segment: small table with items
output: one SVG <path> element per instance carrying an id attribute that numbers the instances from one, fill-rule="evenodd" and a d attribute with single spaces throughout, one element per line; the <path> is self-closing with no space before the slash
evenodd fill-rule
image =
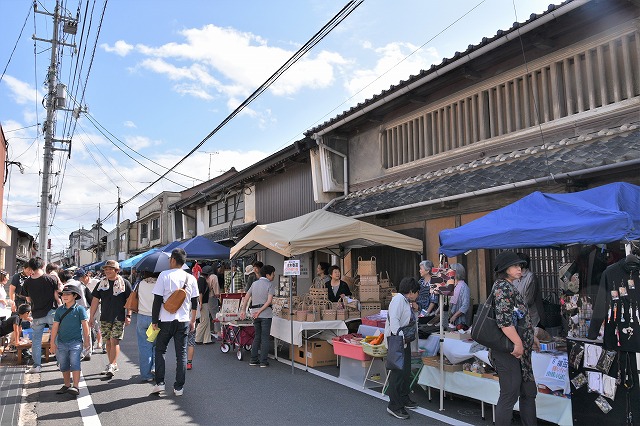
<path id="1" fill-rule="evenodd" d="M 493 406 L 497 403 L 500 389 L 498 381 L 491 378 L 480 377 L 460 371 L 444 371 L 444 390 L 451 393 L 472 398 L 480 401 L 482 405 L 482 412 L 484 418 L 484 403 L 488 403 Z M 537 384 L 558 394 L 566 395 L 569 391 L 569 386 L 567 366 L 568 362 L 566 353 L 555 354 L 533 352 L 532 359 L 535 379 Z M 571 404 L 571 398 L 538 392 L 536 400 L 537 416 L 541 419 L 553 422 L 560 425 L 572 425 Z M 452 363 L 457 364 L 475 356 L 489 365 L 488 350 L 470 352 L 473 342 L 446 338 L 443 345 L 443 353 Z M 425 365 L 418 379 L 418 383 L 426 388 L 431 387 L 440 389 L 440 370 L 436 367 Z M 516 403 L 515 410 L 520 409 Z"/>

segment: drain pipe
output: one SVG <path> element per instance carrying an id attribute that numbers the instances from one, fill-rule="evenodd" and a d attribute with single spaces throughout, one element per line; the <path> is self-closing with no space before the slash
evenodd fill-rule
<path id="1" fill-rule="evenodd" d="M 313 133 L 312 137 L 316 142 L 319 147 L 337 155 L 343 158 L 344 178 L 343 186 L 344 188 L 344 197 L 348 196 L 348 164 L 346 155 L 336 150 L 329 147 L 322 142 L 322 136 Z M 328 205 L 323 208 L 326 209 Z"/>
<path id="2" fill-rule="evenodd" d="M 611 170 L 617 168 L 629 166 L 640 165 L 640 159 L 636 159 L 627 161 L 571 172 L 531 179 L 519 182 L 507 184 L 476 191 L 468 192 L 447 197 L 443 197 L 408 205 L 399 206 L 382 210 L 369 212 L 357 215 L 349 216 L 354 219 L 388 213 L 420 207 L 452 201 L 464 199 L 476 196 L 485 195 L 500 192 L 510 189 L 515 189 L 555 180 L 569 178 L 591 173 Z M 325 208 L 327 208 L 336 201 L 338 201 L 338 198 L 332 200 Z"/>

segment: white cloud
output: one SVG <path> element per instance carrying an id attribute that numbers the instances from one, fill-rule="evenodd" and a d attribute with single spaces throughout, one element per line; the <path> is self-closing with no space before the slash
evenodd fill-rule
<path id="1" fill-rule="evenodd" d="M 114 53 L 118 55 L 123 57 L 128 55 L 134 48 L 134 46 L 129 44 L 122 40 L 118 40 L 112 47 L 105 43 L 99 45 L 107 52 Z"/>
<path id="2" fill-rule="evenodd" d="M 124 122 L 123 125 L 128 128 L 135 128 L 137 127 L 135 123 L 129 120 L 128 120 Z"/>
<path id="3" fill-rule="evenodd" d="M 389 89 L 391 85 L 396 85 L 402 80 L 406 80 L 409 76 L 418 74 L 420 70 L 427 69 L 434 63 L 438 63 L 441 59 L 435 48 L 421 49 L 412 54 L 418 47 L 409 43 L 396 43 L 388 44 L 382 47 L 373 49 L 378 58 L 373 68 L 369 69 L 356 69 L 350 71 L 345 86 L 350 95 L 354 97 L 351 103 L 355 104 Z"/>
<path id="4" fill-rule="evenodd" d="M 29 84 L 13 77 L 9 75 L 5 75 L 3 80 L 7 85 L 13 98 L 17 104 L 22 105 L 35 105 L 35 103 L 39 103 L 44 96 L 41 92 Z"/>
<path id="5" fill-rule="evenodd" d="M 133 150 L 138 151 L 144 148 L 152 146 L 157 146 L 163 143 L 160 141 L 155 141 L 147 137 L 143 136 L 126 136 L 125 141 L 126 145 Z"/>

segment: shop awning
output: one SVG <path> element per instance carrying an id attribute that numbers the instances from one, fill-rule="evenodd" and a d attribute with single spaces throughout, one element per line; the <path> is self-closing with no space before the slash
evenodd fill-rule
<path id="1" fill-rule="evenodd" d="M 597 244 L 625 240 L 640 239 L 640 186 L 624 183 L 614 183 L 578 192 L 558 194 L 535 192 L 513 203 L 457 228 L 440 231 L 440 252 L 452 257 L 473 249 L 496 249 L 546 247 L 557 247 L 570 244 Z"/>
<path id="2" fill-rule="evenodd" d="M 336 253 L 347 249 L 363 247 L 374 245 L 385 245 L 416 252 L 422 252 L 423 244 L 420 240 L 365 222 L 322 210 L 318 210 L 302 216 L 288 220 L 264 225 L 258 225 L 231 249 L 231 257 L 243 256 L 265 249 L 270 249 L 286 257 L 290 257 L 305 253 L 323 249 Z"/>

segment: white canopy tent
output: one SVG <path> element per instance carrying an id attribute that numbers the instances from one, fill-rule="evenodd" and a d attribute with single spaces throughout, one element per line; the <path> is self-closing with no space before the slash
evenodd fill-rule
<path id="1" fill-rule="evenodd" d="M 423 244 L 420 240 L 397 233 L 366 222 L 322 210 L 317 210 L 305 215 L 284 221 L 263 225 L 258 225 L 252 230 L 231 249 L 230 258 L 247 255 L 265 249 L 272 250 L 286 257 L 290 257 L 318 250 L 323 250 L 338 254 L 352 248 L 358 248 L 376 245 L 385 245 L 421 253 L 423 249 Z"/>

